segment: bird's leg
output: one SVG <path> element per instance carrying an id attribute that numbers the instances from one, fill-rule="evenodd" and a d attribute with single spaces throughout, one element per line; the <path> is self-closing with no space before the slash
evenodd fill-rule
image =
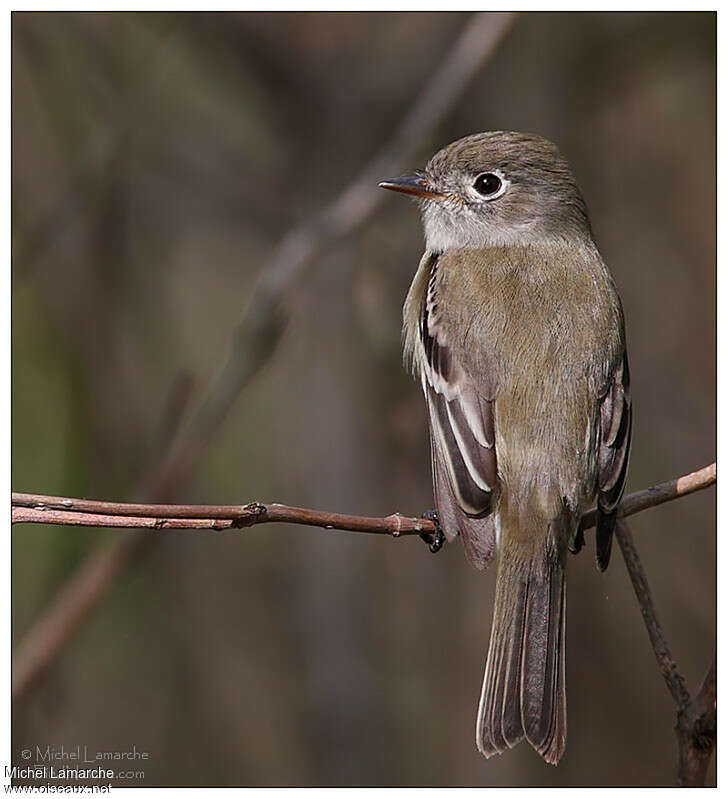
<path id="1" fill-rule="evenodd" d="M 584 533 L 583 528 L 581 520 L 572 540 L 569 545 L 569 551 L 573 554 L 578 554 L 581 550 L 584 544 Z"/>
<path id="2" fill-rule="evenodd" d="M 422 513 L 422 518 L 426 519 L 434 524 L 435 528 L 434 533 L 426 532 L 420 534 L 421 539 L 428 544 L 429 550 L 434 554 L 441 550 L 445 542 L 445 537 L 439 523 L 439 518 L 436 510 L 429 510 Z"/>

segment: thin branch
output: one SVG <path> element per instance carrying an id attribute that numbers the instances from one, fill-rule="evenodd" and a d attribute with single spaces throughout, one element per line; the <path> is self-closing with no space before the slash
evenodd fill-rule
<path id="1" fill-rule="evenodd" d="M 678 786 L 704 787 L 709 762 L 715 745 L 717 733 L 716 693 L 716 661 L 715 657 L 695 697 L 691 698 L 686 686 L 686 682 L 674 660 L 655 610 L 653 599 L 644 568 L 638 555 L 630 530 L 624 520 L 617 523 L 616 534 L 659 668 L 676 707 L 677 721 L 675 728 L 678 744 Z M 696 486 L 698 481 L 691 480 L 682 485 Z M 713 464 L 713 483 L 715 479 L 715 464 Z M 687 493 L 697 489 L 691 486 Z"/>
<path id="2" fill-rule="evenodd" d="M 657 617 L 652 596 L 642 564 L 637 553 L 631 533 L 626 523 L 620 520 L 616 528 L 616 534 L 641 611 L 643 618 L 659 667 L 668 689 L 677 707 L 682 707 L 690 701 L 690 696 L 685 686 L 685 680 L 678 670 Z"/>
<path id="3" fill-rule="evenodd" d="M 390 141 L 334 202 L 296 227 L 279 242 L 265 266 L 234 336 L 230 356 L 198 413 L 168 452 L 141 495 L 161 501 L 180 490 L 218 431 L 238 396 L 274 351 L 286 324 L 285 298 L 296 289 L 297 281 L 322 250 L 367 221 L 385 198 L 376 185 L 381 178 L 401 169 L 422 141 L 452 110 L 477 72 L 493 54 L 516 17 L 510 13 L 473 14 Z M 54 659 L 58 651 L 99 600 L 120 571 L 150 540 L 150 536 L 127 536 L 93 552 L 86 557 L 51 604 L 18 645 L 13 667 L 13 698 L 17 698 Z"/>
<path id="4" fill-rule="evenodd" d="M 705 787 L 707 769 L 716 743 L 717 733 L 717 716 L 716 701 L 717 673 L 716 656 L 714 655 L 712 662 L 695 697 L 685 708 L 678 712 L 678 722 L 676 728 L 679 749 L 678 784 L 683 787 Z"/>
<path id="5" fill-rule="evenodd" d="M 59 525 L 105 527 L 112 528 L 225 530 L 248 527 L 261 523 L 286 522 L 337 530 L 386 534 L 397 536 L 434 532 L 433 523 L 424 518 L 403 516 L 395 513 L 387 517 L 365 517 L 332 513 L 277 504 L 263 504 L 255 502 L 238 506 L 131 505 L 136 509 L 146 509 L 146 514 L 128 515 L 117 513 L 96 513 L 85 509 L 80 511 L 58 510 L 43 503 L 30 507 L 25 504 L 26 498 L 36 495 L 12 495 L 20 498 L 19 504 L 13 504 L 12 515 L 13 523 L 33 522 Z M 117 509 L 123 508 L 124 504 L 65 499 L 48 497 L 55 505 L 55 500 L 89 506 L 111 506 Z M 201 519 L 202 512 L 207 515 Z"/>
<path id="6" fill-rule="evenodd" d="M 14 524 L 28 522 L 77 526 L 90 526 L 120 528 L 225 530 L 272 522 L 286 522 L 346 531 L 388 534 L 394 537 L 435 532 L 434 524 L 425 518 L 409 517 L 396 513 L 386 517 L 364 517 L 293 507 L 277 503 L 252 502 L 244 505 L 184 505 L 123 503 L 14 492 L 12 496 L 12 520 Z M 628 495 L 623 500 L 618 514 L 623 518 L 646 509 L 684 496 L 715 484 L 716 468 L 714 463 L 700 470 Z M 594 526 L 594 511 L 584 515 L 584 529 Z"/>
<path id="7" fill-rule="evenodd" d="M 713 485 L 716 481 L 716 463 L 714 462 L 703 468 L 674 479 L 653 486 L 644 490 L 629 495 L 623 498 L 618 513 L 620 517 L 630 516 L 647 508 L 656 506 Z M 584 530 L 596 525 L 596 511 L 592 510 L 585 514 L 582 521 Z"/>

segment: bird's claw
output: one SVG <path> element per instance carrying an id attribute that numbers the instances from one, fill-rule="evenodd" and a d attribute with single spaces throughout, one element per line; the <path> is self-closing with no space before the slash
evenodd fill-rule
<path id="1" fill-rule="evenodd" d="M 572 541 L 569 545 L 569 551 L 573 554 L 578 554 L 581 550 L 584 545 L 584 533 L 581 521 L 576 532 Z"/>
<path id="2" fill-rule="evenodd" d="M 435 532 L 424 532 L 420 534 L 420 538 L 427 544 L 431 553 L 435 554 L 441 550 L 445 542 L 445 536 L 439 523 L 439 518 L 436 510 L 429 510 L 422 513 L 422 518 L 426 519 L 434 524 L 435 528 Z"/>

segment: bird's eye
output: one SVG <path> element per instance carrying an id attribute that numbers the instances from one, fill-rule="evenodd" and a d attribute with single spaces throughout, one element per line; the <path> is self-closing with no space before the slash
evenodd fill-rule
<path id="1" fill-rule="evenodd" d="M 491 172 L 488 172 L 478 175 L 474 182 L 473 187 L 476 191 L 484 197 L 489 199 L 493 199 L 501 194 L 504 187 L 502 179 L 497 175 Z"/>

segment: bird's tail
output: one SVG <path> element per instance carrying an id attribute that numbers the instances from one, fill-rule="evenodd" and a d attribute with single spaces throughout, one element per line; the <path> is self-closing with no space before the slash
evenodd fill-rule
<path id="1" fill-rule="evenodd" d="M 486 758 L 512 747 L 525 737 L 547 762 L 556 765 L 564 752 L 566 735 L 565 656 L 565 576 L 562 558 L 558 552 L 541 551 L 525 563 L 508 553 L 509 542 L 505 540 L 499 558 L 492 629 L 476 726 L 476 743 Z"/>

